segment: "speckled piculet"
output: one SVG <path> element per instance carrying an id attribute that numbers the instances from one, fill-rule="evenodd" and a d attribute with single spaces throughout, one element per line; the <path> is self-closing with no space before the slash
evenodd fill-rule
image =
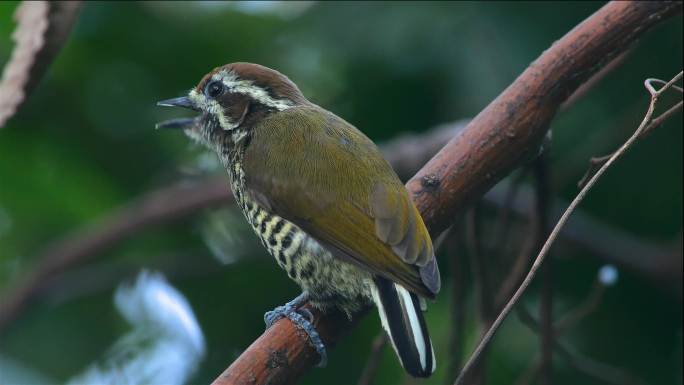
<path id="1" fill-rule="evenodd" d="M 235 200 L 264 245 L 290 277 L 302 287 L 303 294 L 288 304 L 266 314 L 267 326 L 280 317 L 286 316 L 300 325 L 308 334 L 324 361 L 325 349 L 312 325 L 297 307 L 305 300 L 324 311 L 336 307 L 349 314 L 374 303 L 378 309 L 383 327 L 387 332 L 403 366 L 412 376 L 427 377 L 435 370 L 434 353 L 422 313 L 425 298 L 433 299 L 440 288 L 440 279 L 431 239 L 422 219 L 402 183 L 373 142 L 353 126 L 334 114 L 308 101 L 293 82 L 275 70 L 251 63 L 233 63 L 215 69 L 205 76 L 187 96 L 163 101 L 158 105 L 184 107 L 200 112 L 198 117 L 171 120 L 158 124 L 157 128 L 180 128 L 191 138 L 215 151 L 228 173 Z"/>

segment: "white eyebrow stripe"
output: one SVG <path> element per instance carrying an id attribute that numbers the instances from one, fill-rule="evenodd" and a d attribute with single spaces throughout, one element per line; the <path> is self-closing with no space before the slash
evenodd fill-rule
<path id="1" fill-rule="evenodd" d="M 222 70 L 212 75 L 212 80 L 220 81 L 227 87 L 230 92 L 238 93 L 250 96 L 251 97 L 260 103 L 272 108 L 282 111 L 287 109 L 293 107 L 293 103 L 288 100 L 272 98 L 267 91 L 253 84 L 253 82 L 248 80 L 239 80 L 233 72 L 229 72 L 225 70 Z"/>

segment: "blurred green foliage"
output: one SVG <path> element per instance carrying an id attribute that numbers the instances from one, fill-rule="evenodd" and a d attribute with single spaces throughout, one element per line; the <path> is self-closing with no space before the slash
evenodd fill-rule
<path id="1" fill-rule="evenodd" d="M 189 176 L 202 162 L 202 151 L 177 134 L 153 131 L 155 122 L 169 117 L 169 111 L 154 107 L 157 100 L 180 95 L 214 67 L 233 61 L 255 62 L 278 69 L 293 79 L 310 99 L 350 121 L 375 140 L 382 141 L 404 132 L 422 132 L 437 124 L 475 115 L 548 46 L 602 5 L 596 2 L 512 3 L 318 3 L 312 4 L 87 2 L 69 41 L 28 103 L 0 133 L 0 290 L 7 287 L 37 262 L 34 257 L 47 243 L 91 222 L 149 190 Z M 207 338 L 209 353 L 193 383 L 208 383 L 261 333 L 263 312 L 297 295 L 297 289 L 258 246 L 236 263 L 221 265 L 211 257 L 201 230 L 208 217 L 200 211 L 191 219 L 149 229 L 85 265 L 55 278 L 46 291 L 5 334 L 1 353 L 53 379 L 63 382 L 99 356 L 127 327 L 110 302 L 115 285 L 141 267 L 158 268 L 189 298 Z M 648 104 L 642 81 L 648 77 L 668 79 L 682 69 L 682 19 L 678 16 L 645 35 L 624 63 L 570 110 L 559 115 L 553 125 L 552 164 L 553 188 L 559 198 L 571 199 L 591 156 L 609 153 L 635 129 Z M 682 302 L 637 275 L 621 271 L 620 281 L 609 290 L 601 307 L 565 339 L 586 355 L 625 369 L 653 384 L 682 384 Z M 637 145 L 596 187 L 582 207 L 588 213 L 645 240 L 672 242 L 681 255 L 682 203 L 682 119 L 680 114 Z M 488 384 L 511 384 L 538 353 L 538 339 L 512 315 L 495 341 L 488 363 Z M 371 340 L 380 328 L 376 315 L 370 316 L 332 352 L 329 367 L 309 372 L 303 384 L 354 384 L 364 366 Z M 561 315 L 587 296 L 601 261 L 581 251 L 568 251 L 556 263 L 556 316 Z M 446 363 L 450 325 L 450 293 L 449 260 L 441 255 L 444 290 L 427 315 L 439 362 Z M 1 2 L 0 7 L 0 63 L 5 63 L 11 51 L 12 14 L 17 2 Z M 385 350 L 376 384 L 403 383 L 403 373 L 389 348 Z M 558 384 L 598 384 L 557 359 L 555 369 Z M 476 306 L 468 290 L 466 351 L 470 351 L 478 336 Z M 444 383 L 446 364 L 442 364 L 429 384 Z M 537 304 L 535 287 L 522 301 L 532 309 Z M 256 237 L 245 235 L 244 243 L 255 245 Z"/>

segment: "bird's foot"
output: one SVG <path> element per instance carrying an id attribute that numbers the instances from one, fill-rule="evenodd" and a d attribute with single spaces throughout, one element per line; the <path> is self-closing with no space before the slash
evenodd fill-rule
<path id="1" fill-rule="evenodd" d="M 325 367 L 327 363 L 327 353 L 326 348 L 320 336 L 313 325 L 313 315 L 308 309 L 297 309 L 309 299 L 308 293 L 304 292 L 296 298 L 282 306 L 278 306 L 274 310 L 264 313 L 264 321 L 268 330 L 279 318 L 286 317 L 292 321 L 294 325 L 305 332 L 319 355 L 320 359 L 317 367 Z"/>

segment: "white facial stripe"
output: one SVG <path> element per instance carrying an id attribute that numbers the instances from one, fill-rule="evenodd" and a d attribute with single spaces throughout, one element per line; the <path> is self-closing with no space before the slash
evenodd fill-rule
<path id="1" fill-rule="evenodd" d="M 222 70 L 212 75 L 212 80 L 221 81 L 228 90 L 228 92 L 244 94 L 267 106 L 280 111 L 293 107 L 293 103 L 289 100 L 275 99 L 271 97 L 267 91 L 253 84 L 253 82 L 246 80 L 239 80 L 235 74 L 226 70 Z M 241 121 L 234 122 L 223 114 L 222 108 L 216 100 L 206 97 L 202 92 L 198 92 L 193 88 L 188 96 L 201 110 L 209 112 L 218 119 L 222 128 L 227 131 L 232 131 L 239 126 Z M 239 141 L 244 137 L 244 133 L 240 133 L 236 132 L 237 138 L 233 138 Z"/>
<path id="2" fill-rule="evenodd" d="M 239 123 L 233 122 L 227 117 L 223 113 L 222 109 L 220 105 L 216 100 L 206 97 L 203 93 L 199 93 L 194 89 L 189 92 L 189 99 L 194 102 L 196 106 L 202 110 L 210 113 L 218 119 L 220 124 L 223 129 L 227 131 L 231 131 L 239 126 Z"/>
<path id="3" fill-rule="evenodd" d="M 212 80 L 220 81 L 225 85 L 230 92 L 243 94 L 251 97 L 261 103 L 269 107 L 274 108 L 280 111 L 290 108 L 294 105 L 289 100 L 277 99 L 272 98 L 267 91 L 255 85 L 250 80 L 239 80 L 235 74 L 225 70 L 221 70 L 212 76 Z"/>

